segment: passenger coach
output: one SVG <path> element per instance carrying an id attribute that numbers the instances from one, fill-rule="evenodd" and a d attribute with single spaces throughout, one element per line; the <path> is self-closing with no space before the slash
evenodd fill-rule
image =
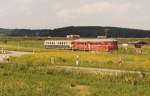
<path id="1" fill-rule="evenodd" d="M 118 49 L 117 41 L 113 39 L 76 39 L 78 40 L 74 40 L 72 43 L 72 49 L 75 50 L 91 51 L 107 51 L 105 52 L 111 51 L 117 49 Z"/>
<path id="2" fill-rule="evenodd" d="M 59 37 L 61 38 L 51 38 L 47 40 L 44 41 L 44 44 L 45 48 L 60 49 L 70 49 L 74 50 L 89 51 L 105 51 L 107 52 L 118 49 L 118 45 L 116 40 L 114 39 L 99 39 L 97 38 L 93 39 L 89 38 L 91 39 L 85 38 L 63 38 Z"/>
<path id="3" fill-rule="evenodd" d="M 73 40 L 63 39 L 52 39 L 48 40 L 45 40 L 44 43 L 45 48 L 59 49 L 70 49 L 71 47 L 71 41 Z"/>

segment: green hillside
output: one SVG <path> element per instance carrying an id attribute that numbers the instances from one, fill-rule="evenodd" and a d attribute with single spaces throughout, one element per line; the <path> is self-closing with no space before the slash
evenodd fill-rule
<path id="1" fill-rule="evenodd" d="M 107 37 L 111 37 L 116 38 L 116 37 L 127 38 L 141 38 L 150 37 L 150 31 L 148 30 L 131 29 L 126 28 L 114 27 L 109 27 L 93 26 L 71 26 L 69 27 L 59 28 L 51 30 L 52 29 L 33 29 L 35 30 L 27 29 L 2 29 L 1 27 L 0 32 L 0 36 L 47 36 L 60 37 L 64 37 L 69 34 L 77 34 L 82 36 L 80 37 L 94 37 L 107 35 Z"/>

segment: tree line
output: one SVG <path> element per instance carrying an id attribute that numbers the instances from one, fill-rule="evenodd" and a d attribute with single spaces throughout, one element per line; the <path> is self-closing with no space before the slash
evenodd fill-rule
<path id="1" fill-rule="evenodd" d="M 75 35 L 80 35 L 82 37 L 90 37 L 105 36 L 115 38 L 144 38 L 148 37 L 149 39 L 150 35 L 150 30 L 146 30 L 132 29 L 127 28 L 113 27 L 109 27 L 93 26 L 68 26 L 70 27 L 59 28 L 51 30 L 52 29 L 39 29 L 35 30 L 29 29 L 2 29 L 1 27 L 0 31 L 0 35 L 3 36 L 44 36 L 61 37 L 65 37 L 66 35 L 77 34 Z"/>

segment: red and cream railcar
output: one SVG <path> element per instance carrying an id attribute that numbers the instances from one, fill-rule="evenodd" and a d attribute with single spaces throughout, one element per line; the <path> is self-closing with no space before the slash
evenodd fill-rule
<path id="1" fill-rule="evenodd" d="M 73 50 L 77 50 L 90 51 L 105 51 L 106 52 L 118 49 L 118 45 L 116 40 L 112 39 L 76 39 L 78 40 L 74 40 L 71 42 L 72 48 Z"/>

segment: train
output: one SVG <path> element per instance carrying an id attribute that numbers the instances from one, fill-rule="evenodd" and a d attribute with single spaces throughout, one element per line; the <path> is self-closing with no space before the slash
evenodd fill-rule
<path id="1" fill-rule="evenodd" d="M 44 44 L 45 48 L 58 49 L 65 49 L 84 51 L 103 51 L 107 52 L 111 51 L 116 50 L 118 49 L 118 45 L 117 40 L 113 39 L 103 38 L 105 39 L 93 38 L 66 38 L 58 37 L 60 38 L 56 37 L 58 38 L 50 38 L 44 41 Z"/>

